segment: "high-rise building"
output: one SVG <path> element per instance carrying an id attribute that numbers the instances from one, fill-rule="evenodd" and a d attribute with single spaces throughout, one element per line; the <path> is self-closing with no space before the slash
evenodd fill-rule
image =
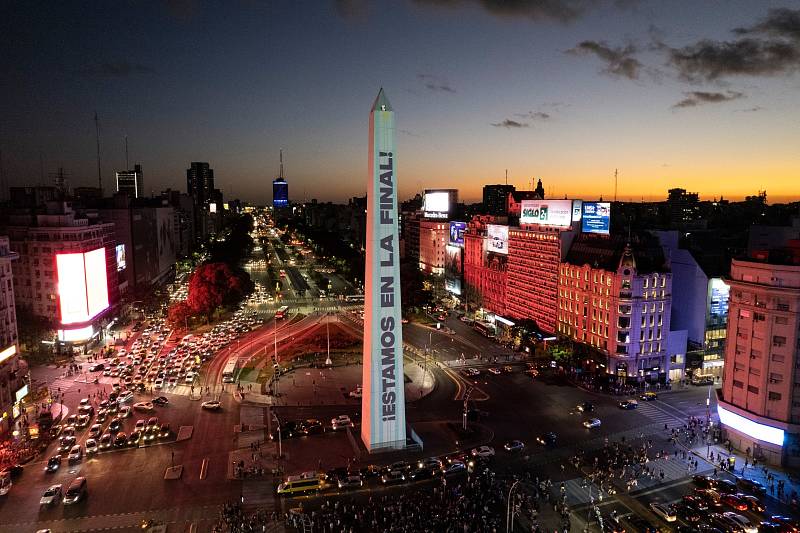
<path id="1" fill-rule="evenodd" d="M 144 196 L 143 179 L 142 166 L 136 163 L 133 170 L 116 171 L 116 188 L 117 192 L 126 194 L 133 198 L 139 198 Z"/>
<path id="2" fill-rule="evenodd" d="M 0 237 L 0 409 L 5 415 L 0 418 L 0 436 L 7 434 L 11 426 L 21 413 L 20 401 L 28 394 L 27 377 L 27 365 L 19 359 L 13 276 L 12 271 L 12 263 L 18 259 L 18 254 L 11 251 L 9 239 L 5 237 Z"/>
<path id="3" fill-rule="evenodd" d="M 464 278 L 465 284 L 462 294 L 462 299 L 466 304 L 478 308 L 482 308 L 492 313 L 502 315 L 506 313 L 507 253 L 488 246 L 488 226 L 493 225 L 497 226 L 505 222 L 505 217 L 501 218 L 488 215 L 477 215 L 469 222 L 464 237 Z"/>
<path id="4" fill-rule="evenodd" d="M 427 274 L 440 275 L 444 274 L 445 260 L 445 249 L 448 243 L 449 237 L 449 222 L 424 219 L 419 222 L 419 269 Z"/>
<path id="5" fill-rule="evenodd" d="M 787 249 L 759 252 L 752 258 L 731 261 L 730 290 L 727 341 L 721 393 L 718 403 L 718 412 L 725 436 L 735 448 L 762 462 L 793 468 L 800 467 L 800 373 L 798 369 L 800 345 L 800 241 L 792 240 Z"/>
<path id="6" fill-rule="evenodd" d="M 187 170 L 187 193 L 195 199 L 195 204 L 201 206 L 207 207 L 214 190 L 214 170 L 209 167 L 209 163 L 205 162 L 192 162 Z"/>
<path id="7" fill-rule="evenodd" d="M 483 186 L 483 209 L 485 214 L 496 216 L 503 216 L 507 215 L 508 194 L 516 190 L 513 185 L 503 184 L 491 184 Z"/>
<path id="8" fill-rule="evenodd" d="M 20 259 L 13 264 L 16 305 L 52 322 L 57 330 L 58 339 L 61 344 L 84 344 L 99 335 L 110 308 L 119 300 L 119 292 L 116 262 L 116 245 L 113 223 L 90 223 L 90 219 L 79 217 L 67 202 L 55 201 L 48 203 L 45 210 L 31 214 L 13 214 L 8 216 L 8 224 L 3 231 L 9 237 L 11 249 L 19 253 Z"/>
<path id="9" fill-rule="evenodd" d="M 289 205 L 288 184 L 285 179 L 282 155 L 282 149 L 280 152 L 280 169 L 278 178 L 273 181 L 273 208 L 282 208 Z"/>
<path id="10" fill-rule="evenodd" d="M 649 237 L 650 242 L 637 240 L 633 246 L 620 236 L 603 236 L 582 234 L 574 240 L 566 257 L 560 266 L 558 276 L 558 333 L 579 342 L 590 345 L 609 357 L 606 372 L 615 377 L 617 382 L 638 381 L 662 382 L 682 379 L 685 350 L 673 361 L 669 358 L 668 344 L 670 328 L 672 277 L 669 266 L 655 237 Z"/>

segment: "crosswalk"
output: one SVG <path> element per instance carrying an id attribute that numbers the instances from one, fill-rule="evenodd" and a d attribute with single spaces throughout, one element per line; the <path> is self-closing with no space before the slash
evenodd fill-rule
<path id="1" fill-rule="evenodd" d="M 638 406 L 636 410 L 637 412 L 651 420 L 651 423 L 667 424 L 671 426 L 675 425 L 677 422 L 683 424 L 685 421 L 659 407 L 651 402 L 639 402 Z"/>

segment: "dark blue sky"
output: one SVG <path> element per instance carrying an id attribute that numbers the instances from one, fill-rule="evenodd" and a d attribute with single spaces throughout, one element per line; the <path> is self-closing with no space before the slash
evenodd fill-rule
<path id="1" fill-rule="evenodd" d="M 557 0 L 409 0 L 346 2 L 314 0 L 204 2 L 187 0 L 168 2 L 4 2 L 0 11 L 0 143 L 4 174 L 12 185 L 40 182 L 40 156 L 46 177 L 62 164 L 71 174 L 73 186 L 96 184 L 94 111 L 100 116 L 104 184 L 111 186 L 114 170 L 124 167 L 124 135 L 128 135 L 131 161 L 143 164 L 146 189 L 185 188 L 185 169 L 192 160 L 210 161 L 224 194 L 256 202 L 270 201 L 279 148 L 283 148 L 291 197 L 340 200 L 365 192 L 368 110 L 382 85 L 397 112 L 401 197 L 425 187 L 459 187 L 467 200 L 478 199 L 482 183 L 500 181 L 507 167 L 511 182 L 523 187 L 532 178 L 543 177 L 549 194 L 591 197 L 610 193 L 614 168 L 619 168 L 621 197 L 664 196 L 668 187 L 680 185 L 705 195 L 741 196 L 765 187 L 772 196 L 798 196 L 798 79 L 800 28 L 795 35 L 791 10 L 770 19 L 771 8 L 797 7 L 797 3 L 740 1 L 696 2 Z M 786 45 L 798 57 L 778 58 L 745 48 L 744 38 Z M 709 58 L 704 39 L 713 45 L 710 50 L 749 54 L 745 68 L 728 58 Z M 504 12 L 495 6 L 514 4 Z"/>

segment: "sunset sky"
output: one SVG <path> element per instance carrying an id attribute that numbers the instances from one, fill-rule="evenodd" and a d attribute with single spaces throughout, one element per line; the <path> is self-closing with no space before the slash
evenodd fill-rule
<path id="1" fill-rule="evenodd" d="M 800 10 L 797 2 L 737 1 L 554 0 L 220 1 L 119 1 L 101 3 L 8 1 L 0 6 L 0 148 L 3 174 L 10 185 L 35 184 L 62 165 L 71 175 L 71 186 L 96 185 L 94 112 L 100 118 L 103 177 L 107 190 L 125 163 L 124 136 L 128 136 L 131 162 L 143 165 L 146 190 L 186 189 L 185 170 L 191 161 L 209 161 L 224 195 L 262 204 L 271 201 L 271 181 L 278 173 L 278 149 L 283 148 L 291 199 L 343 200 L 366 192 L 368 109 L 382 86 L 397 113 L 398 177 L 402 199 L 424 188 L 457 187 L 463 200 L 479 201 L 483 183 L 502 183 L 507 168 L 510 183 L 525 189 L 532 179 L 542 178 L 548 195 L 590 198 L 613 196 L 615 168 L 619 170 L 619 199 L 663 199 L 671 186 L 733 199 L 765 189 L 771 202 L 800 198 Z"/>

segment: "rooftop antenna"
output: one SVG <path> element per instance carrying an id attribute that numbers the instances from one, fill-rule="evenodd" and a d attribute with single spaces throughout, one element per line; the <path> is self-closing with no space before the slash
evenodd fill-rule
<path id="1" fill-rule="evenodd" d="M 619 170 L 615 169 L 614 178 L 615 178 L 614 189 L 614 201 L 616 204 L 617 200 L 617 196 L 618 178 L 618 171 Z"/>
<path id="2" fill-rule="evenodd" d="M 280 165 L 279 178 L 280 180 L 284 180 L 284 171 L 282 155 L 282 149 L 280 149 L 279 152 Z"/>
<path id="3" fill-rule="evenodd" d="M 102 195 L 102 183 L 101 170 L 100 147 L 99 122 L 98 115 L 95 110 L 94 118 L 96 129 L 96 142 L 97 164 L 98 181 L 98 185 L 100 192 L 101 197 Z"/>
<path id="4" fill-rule="evenodd" d="M 509 170 L 505 169 L 505 185 L 508 185 L 508 171 Z"/>
<path id="5" fill-rule="evenodd" d="M 125 154 L 126 164 L 125 169 L 126 171 L 130 169 L 129 162 L 128 141 L 128 136 L 126 135 L 124 136 L 125 146 Z"/>

